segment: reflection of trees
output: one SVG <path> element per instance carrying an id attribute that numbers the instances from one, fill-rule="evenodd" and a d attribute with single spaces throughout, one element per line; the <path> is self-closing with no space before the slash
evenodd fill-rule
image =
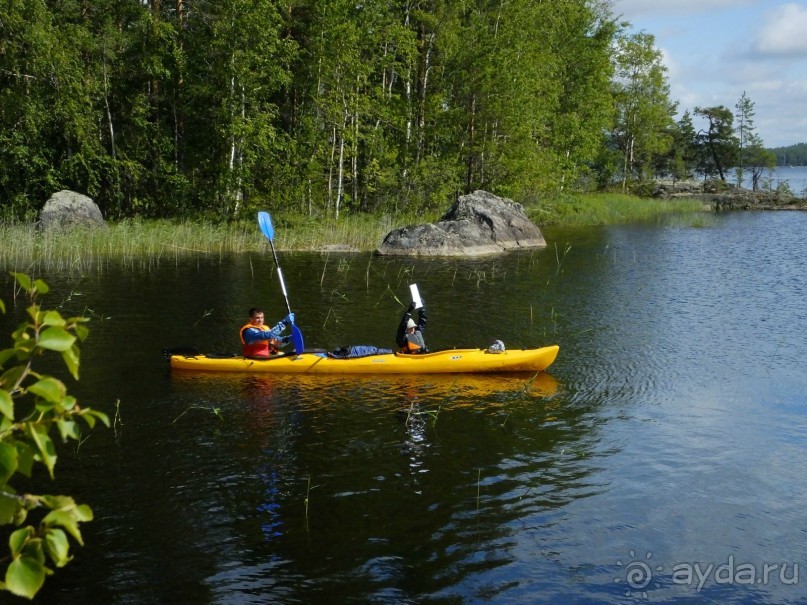
<path id="1" fill-rule="evenodd" d="M 597 446 L 596 427 L 586 422 L 592 405 L 570 405 L 554 377 L 542 372 L 536 376 L 214 376 L 204 386 L 196 379 L 198 392 L 219 393 L 238 387 L 230 402 L 218 400 L 226 424 L 235 424 L 232 451 L 238 454 L 234 480 L 221 473 L 219 482 L 236 482 L 237 490 L 222 489 L 206 501 L 219 507 L 222 542 L 216 564 L 217 582 L 224 577 L 231 590 L 248 590 L 242 586 L 263 586 L 261 597 L 286 602 L 314 602 L 332 599 L 335 594 L 367 601 L 377 597 L 400 601 L 465 594 L 478 579 L 507 575 L 527 544 L 531 558 L 551 550 L 546 541 L 557 532 L 558 513 L 569 501 L 593 493 L 590 456 Z"/>
<path id="2" fill-rule="evenodd" d="M 345 582 L 351 583 L 348 594 L 394 594 L 404 599 L 445 591 L 474 575 L 514 562 L 520 532 L 528 531 L 539 541 L 541 532 L 556 523 L 552 511 L 597 489 L 590 483 L 587 457 L 596 444 L 583 406 L 570 410 L 556 397 L 557 382 L 546 374 L 526 387 L 529 378 L 476 377 L 466 383 L 463 377 L 313 377 L 319 385 L 298 376 L 273 383 L 275 403 L 295 398 L 305 421 L 294 425 L 294 464 L 300 475 L 287 484 L 290 491 L 279 495 L 284 529 L 266 548 L 305 568 L 308 582 L 295 588 L 294 599 L 310 600 L 330 594 Z M 307 520 L 302 506 L 309 474 L 318 488 L 311 495 Z M 276 455 L 267 447 L 262 455 Z"/>

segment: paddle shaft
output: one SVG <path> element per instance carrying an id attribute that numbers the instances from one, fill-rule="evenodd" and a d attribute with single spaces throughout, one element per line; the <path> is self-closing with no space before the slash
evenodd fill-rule
<path id="1" fill-rule="evenodd" d="M 266 212 L 262 211 L 258 213 L 258 222 L 262 232 L 270 242 L 273 258 L 277 269 L 282 291 L 287 306 L 287 310 L 290 316 L 292 313 L 282 272 L 273 242 L 274 238 L 274 228 L 272 224 L 270 215 Z M 304 351 L 304 341 L 302 333 L 292 320 L 291 324 L 292 336 L 292 342 L 294 343 L 295 353 L 300 354 Z"/>
<path id="2" fill-rule="evenodd" d="M 287 306 L 287 310 L 290 315 L 291 311 L 286 288 L 282 272 L 273 242 L 271 238 L 268 238 L 269 240 L 273 256 L 276 266 L 283 295 Z"/>

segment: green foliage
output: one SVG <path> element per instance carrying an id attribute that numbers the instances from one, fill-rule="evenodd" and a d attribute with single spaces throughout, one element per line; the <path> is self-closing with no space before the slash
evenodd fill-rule
<path id="1" fill-rule="evenodd" d="M 31 298 L 26 320 L 11 334 L 11 346 L 0 351 L 0 479 L 0 528 L 8 530 L 9 550 L 4 578 L 0 582 L 0 589 L 30 599 L 34 597 L 52 571 L 49 565 L 61 568 L 71 560 L 69 537 L 83 545 L 79 524 L 93 519 L 92 510 L 87 505 L 77 504 L 71 496 L 38 495 L 18 492 L 17 486 L 21 475 L 30 478 L 39 465 L 45 467 L 52 479 L 57 459 L 55 436 L 63 441 L 81 439 L 80 421 L 92 429 L 98 420 L 109 426 L 106 414 L 87 408 L 81 408 L 60 379 L 37 372 L 33 362 L 46 352 L 60 354 L 70 374 L 78 380 L 79 370 L 79 343 L 87 337 L 86 317 L 63 318 L 56 310 L 42 310 L 37 300 L 49 290 L 47 283 L 20 273 L 13 273 L 18 285 Z M 0 299 L 0 311 L 5 312 L 5 306 Z"/>
<path id="2" fill-rule="evenodd" d="M 623 190 L 633 180 L 643 181 L 652 177 L 655 159 L 660 156 L 665 156 L 674 145 L 674 116 L 677 106 L 671 100 L 661 53 L 655 46 L 654 37 L 646 32 L 619 38 L 618 51 L 615 58 L 616 72 L 613 85 L 616 114 L 611 137 L 623 155 L 622 170 Z"/>
<path id="3" fill-rule="evenodd" d="M 29 220 L 56 189 L 68 188 L 92 195 L 107 218 L 168 218 L 197 216 L 236 221 L 271 202 L 271 209 L 337 217 L 342 212 L 415 212 L 446 206 L 460 193 L 482 188 L 514 197 L 569 188 L 586 172 L 610 119 L 611 44 L 617 28 L 607 3 L 573 0 L 561 3 L 483 3 L 304 0 L 282 4 L 274 0 L 200 0 L 192 4 L 103 0 L 88 3 L 32 1 L 0 4 L 0 218 Z"/>
<path id="4" fill-rule="evenodd" d="M 711 107 L 698 107 L 694 108 L 694 114 L 707 120 L 708 125 L 707 130 L 698 133 L 699 146 L 702 151 L 700 170 L 705 176 L 718 176 L 721 181 L 726 181 L 727 170 L 737 163 L 739 150 L 739 141 L 733 126 L 734 116 L 729 109 L 722 105 Z"/>
<path id="5" fill-rule="evenodd" d="M 776 165 L 807 166 L 807 143 L 802 142 L 794 145 L 775 148 L 768 150 L 775 155 Z"/>
<path id="6" fill-rule="evenodd" d="M 748 170 L 751 175 L 752 189 L 755 191 L 759 189 L 761 179 L 763 174 L 776 166 L 776 155 L 771 151 L 764 148 L 761 139 L 756 133 L 753 132 L 748 134 L 746 145 L 744 152 L 742 167 Z M 742 178 L 742 174 L 738 174 L 738 180 Z"/>
<path id="7" fill-rule="evenodd" d="M 52 192 L 66 187 L 92 196 L 107 218 L 200 218 L 237 222 L 263 208 L 338 218 L 340 214 L 418 212 L 447 207 L 457 196 L 480 188 L 517 199 L 620 185 L 623 191 L 658 175 L 724 174 L 738 156 L 745 165 L 751 124 L 743 119 L 737 143 L 729 122 L 711 110 L 709 132 L 696 133 L 673 121 L 675 112 L 660 51 L 649 33 L 626 34 L 609 1 L 567 0 L 560 2 L 405 2 L 330 0 L 200 0 L 190 3 L 97 0 L 93 2 L 0 1 L 0 221 L 31 221 Z M 753 113 L 737 108 L 748 119 Z"/>
<path id="8" fill-rule="evenodd" d="M 654 220 L 661 220 L 665 217 L 677 215 L 701 215 L 710 211 L 710 207 L 696 200 L 669 201 L 619 193 L 608 194 L 584 194 L 570 195 L 563 198 L 525 207 L 528 217 L 537 224 L 557 226 L 584 226 L 617 224 L 631 221 Z"/>

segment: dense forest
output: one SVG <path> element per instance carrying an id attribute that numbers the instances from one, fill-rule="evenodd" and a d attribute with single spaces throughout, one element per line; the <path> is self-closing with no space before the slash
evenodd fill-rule
<path id="1" fill-rule="evenodd" d="M 670 99 L 666 71 L 651 34 L 634 32 L 614 14 L 610 0 L 507 1 L 377 0 L 9 0 L 0 4 L 0 220 L 31 219 L 53 192 L 66 187 L 94 197 L 107 218 L 205 216 L 230 220 L 259 207 L 338 217 L 343 212 L 413 211 L 443 206 L 459 194 L 481 188 L 526 202 L 576 189 L 631 189 L 657 174 L 684 178 L 698 174 L 726 179 L 729 166 L 765 167 L 774 161 L 753 130 L 753 103 L 744 93 L 733 110 L 720 106 L 693 109 L 676 122 L 677 104 Z M 700 117 L 709 127 L 695 130 L 692 115 Z"/>
<path id="2" fill-rule="evenodd" d="M 807 143 L 800 143 L 785 147 L 774 148 L 769 150 L 776 156 L 776 166 L 807 166 Z"/>

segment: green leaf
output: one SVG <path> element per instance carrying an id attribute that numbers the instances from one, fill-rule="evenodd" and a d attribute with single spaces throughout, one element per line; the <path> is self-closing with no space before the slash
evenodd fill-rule
<path id="1" fill-rule="evenodd" d="M 28 392 L 35 394 L 52 403 L 57 404 L 61 402 L 66 397 L 66 386 L 58 379 L 51 377 L 45 377 L 27 388 Z"/>
<path id="2" fill-rule="evenodd" d="M 56 423 L 63 441 L 69 439 L 80 440 L 81 436 L 81 432 L 78 424 L 74 421 L 70 420 L 58 419 Z"/>
<path id="3" fill-rule="evenodd" d="M 36 346 L 35 340 L 31 338 L 29 334 L 25 333 L 24 337 L 14 342 L 15 352 L 19 361 L 28 359 Z"/>
<path id="4" fill-rule="evenodd" d="M 46 571 L 44 565 L 32 557 L 24 556 L 16 559 L 9 566 L 6 573 L 6 585 L 9 591 L 16 595 L 32 599 L 43 585 L 45 578 Z"/>
<path id="5" fill-rule="evenodd" d="M 96 419 L 101 421 L 103 423 L 108 427 L 110 426 L 110 422 L 108 417 L 105 413 L 91 409 L 92 408 L 84 408 L 80 413 L 80 414 L 88 424 L 89 428 L 94 428 Z"/>
<path id="6" fill-rule="evenodd" d="M 52 528 L 47 530 L 45 540 L 48 553 L 51 559 L 57 567 L 63 567 L 73 558 L 69 556 L 69 543 L 66 533 L 60 529 Z"/>
<path id="7" fill-rule="evenodd" d="M 19 500 L 12 495 L 4 492 L 0 492 L 0 525 L 7 525 L 12 524 L 17 514 L 19 507 Z"/>
<path id="8" fill-rule="evenodd" d="M 29 316 L 34 324 L 40 324 L 42 316 L 39 305 L 33 304 L 26 309 Z"/>
<path id="9" fill-rule="evenodd" d="M 14 445 L 17 451 L 18 461 L 18 471 L 28 477 L 32 476 L 31 475 L 34 459 L 34 450 L 29 444 L 22 441 L 16 441 Z"/>
<path id="10" fill-rule="evenodd" d="M 49 287 L 44 281 L 40 279 L 36 279 L 33 284 L 33 287 L 36 293 L 42 295 L 49 293 Z"/>
<path id="11" fill-rule="evenodd" d="M 38 455 L 39 460 L 47 467 L 51 478 L 53 478 L 53 470 L 55 466 L 57 458 L 54 445 L 47 432 L 47 428 L 42 426 L 33 426 L 29 424 L 25 426 L 26 432 L 33 442 L 35 446 L 35 459 Z"/>
<path id="12" fill-rule="evenodd" d="M 0 388 L 0 413 L 6 417 L 13 420 L 14 418 L 14 403 L 12 398 L 8 391 Z"/>
<path id="13" fill-rule="evenodd" d="M 6 311 L 5 304 L 1 298 L 0 300 L 0 312 L 5 313 Z"/>
<path id="14" fill-rule="evenodd" d="M 71 348 L 63 352 L 62 356 L 67 368 L 73 377 L 77 380 L 79 379 L 79 361 L 80 355 L 78 346 L 74 344 Z"/>
<path id="15" fill-rule="evenodd" d="M 64 412 L 69 412 L 76 407 L 77 400 L 73 396 L 67 395 L 57 406 Z"/>
<path id="16" fill-rule="evenodd" d="M 57 311 L 53 310 L 47 312 L 44 316 L 42 322 L 43 325 L 52 326 L 57 326 L 64 327 L 67 323 Z"/>
<path id="17" fill-rule="evenodd" d="M 23 273 L 13 272 L 11 273 L 23 289 L 27 291 L 31 291 L 31 281 L 29 276 Z"/>
<path id="18" fill-rule="evenodd" d="M 57 495 L 59 496 L 49 495 L 39 496 L 42 504 L 53 510 L 70 510 L 76 508 L 75 500 L 69 496 Z"/>
<path id="19" fill-rule="evenodd" d="M 28 526 L 12 532 L 9 538 L 9 544 L 11 551 L 11 556 L 16 557 L 19 555 L 28 539 L 34 534 L 34 530 L 32 526 Z"/>
<path id="20" fill-rule="evenodd" d="M 24 374 L 26 369 L 25 366 L 18 366 L 10 369 L 0 376 L 0 389 L 10 388 L 17 384 Z"/>
<path id="21" fill-rule="evenodd" d="M 40 335 L 38 342 L 38 346 L 45 349 L 62 352 L 69 350 L 77 338 L 61 327 L 53 326 L 44 330 Z"/>
<path id="22" fill-rule="evenodd" d="M 62 526 L 79 544 L 84 545 L 78 525 L 78 521 L 75 517 L 75 511 L 54 510 L 44 517 L 42 523 L 49 526 Z"/>
<path id="23" fill-rule="evenodd" d="M 17 350 L 12 348 L 13 349 L 8 349 L 0 350 L 0 367 L 3 367 L 6 362 L 17 354 Z"/>
<path id="24" fill-rule="evenodd" d="M 81 324 L 76 324 L 74 327 L 74 331 L 79 340 L 83 342 L 89 334 L 89 328 Z"/>
<path id="25" fill-rule="evenodd" d="M 75 513 L 76 519 L 80 522 L 92 521 L 94 517 L 92 510 L 88 505 L 84 504 L 76 506 Z"/>
<path id="26" fill-rule="evenodd" d="M 44 565 L 46 560 L 44 549 L 43 540 L 35 535 L 25 543 L 22 547 L 20 554 L 21 557 L 30 557 Z"/>
<path id="27" fill-rule="evenodd" d="M 4 441 L 0 443 L 0 485 L 5 485 L 18 469 L 18 453 L 17 448 L 12 444 Z"/>

